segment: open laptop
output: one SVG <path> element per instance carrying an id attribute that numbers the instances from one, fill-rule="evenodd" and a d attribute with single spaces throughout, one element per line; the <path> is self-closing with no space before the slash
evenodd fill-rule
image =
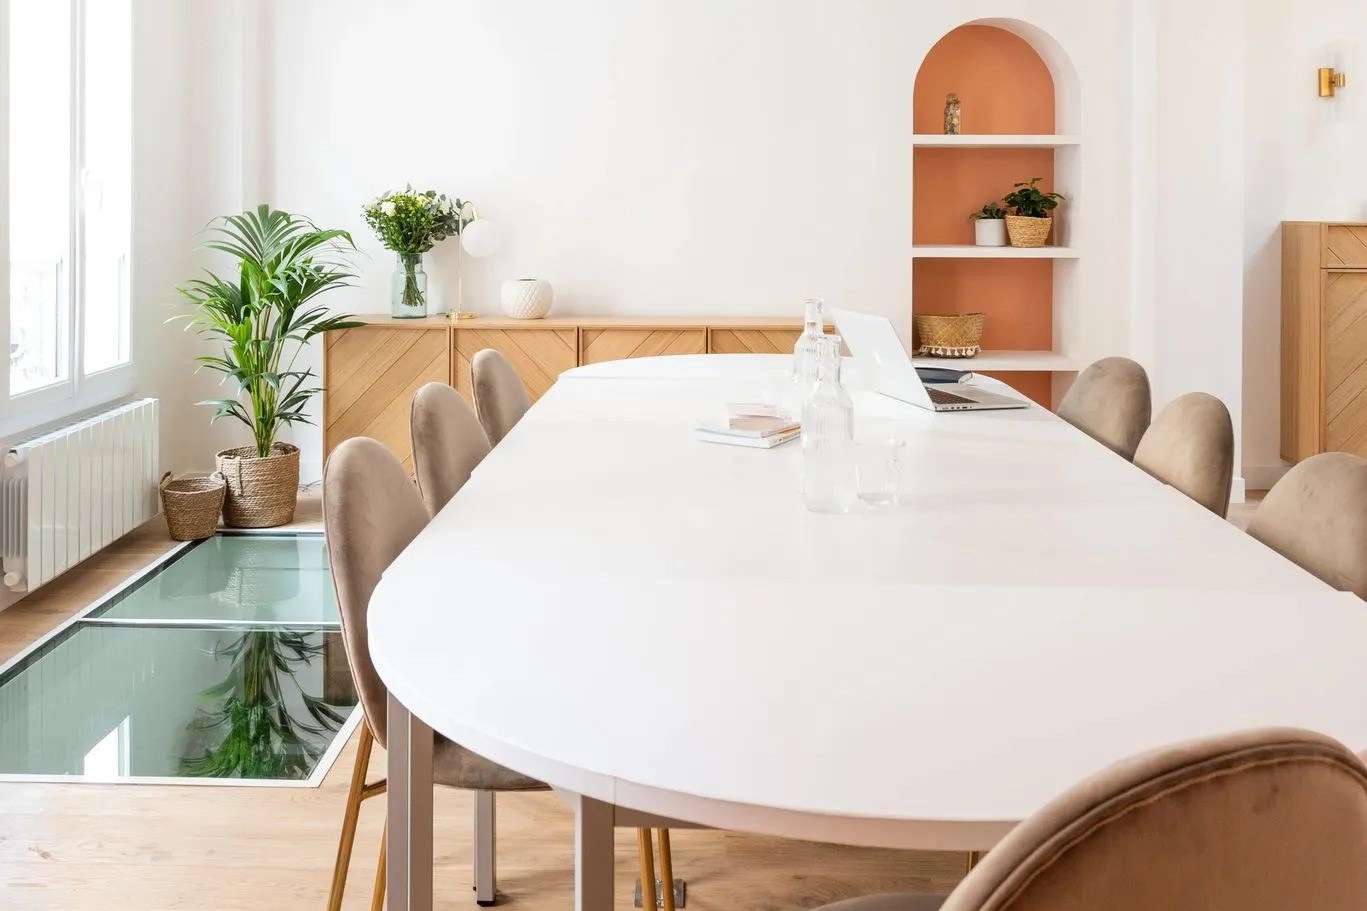
<path id="1" fill-rule="evenodd" d="M 834 308 L 831 313 L 838 331 L 859 367 L 861 373 L 872 390 L 918 407 L 938 412 L 1027 408 L 1030 403 L 1019 398 L 997 394 L 963 384 L 926 384 L 921 379 L 889 320 L 885 318 Z"/>

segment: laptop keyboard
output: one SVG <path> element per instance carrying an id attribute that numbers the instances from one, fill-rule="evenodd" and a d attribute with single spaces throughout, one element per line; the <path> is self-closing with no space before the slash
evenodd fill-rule
<path id="1" fill-rule="evenodd" d="M 940 405 L 972 404 L 974 400 L 948 392 L 932 386 L 927 386 L 926 389 L 933 404 Z"/>

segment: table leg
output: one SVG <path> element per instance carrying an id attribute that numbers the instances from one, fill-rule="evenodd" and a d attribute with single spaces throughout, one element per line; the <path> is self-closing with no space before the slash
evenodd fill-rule
<path id="1" fill-rule="evenodd" d="M 613 877 L 614 845 L 614 813 L 611 805 L 579 795 L 576 802 L 575 849 L 576 864 L 575 873 L 575 911 L 612 911 L 614 887 Z"/>
<path id="2" fill-rule="evenodd" d="M 387 751 L 388 901 L 389 911 L 433 911 L 433 732 L 390 694 L 387 707 Z"/>

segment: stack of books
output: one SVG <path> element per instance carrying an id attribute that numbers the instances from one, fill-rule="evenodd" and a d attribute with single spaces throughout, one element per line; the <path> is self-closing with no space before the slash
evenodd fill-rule
<path id="1" fill-rule="evenodd" d="M 800 436 L 800 424 L 766 406 L 728 405 L 729 416 L 726 421 L 699 425 L 695 430 L 695 438 L 707 442 L 767 449 L 773 448 Z"/>

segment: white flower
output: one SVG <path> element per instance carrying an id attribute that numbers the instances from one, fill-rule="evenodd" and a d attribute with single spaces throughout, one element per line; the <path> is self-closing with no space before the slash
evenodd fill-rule
<path id="1" fill-rule="evenodd" d="M 393 216 L 395 213 L 395 205 L 392 201 L 386 200 L 380 206 L 381 212 L 386 216 Z"/>

